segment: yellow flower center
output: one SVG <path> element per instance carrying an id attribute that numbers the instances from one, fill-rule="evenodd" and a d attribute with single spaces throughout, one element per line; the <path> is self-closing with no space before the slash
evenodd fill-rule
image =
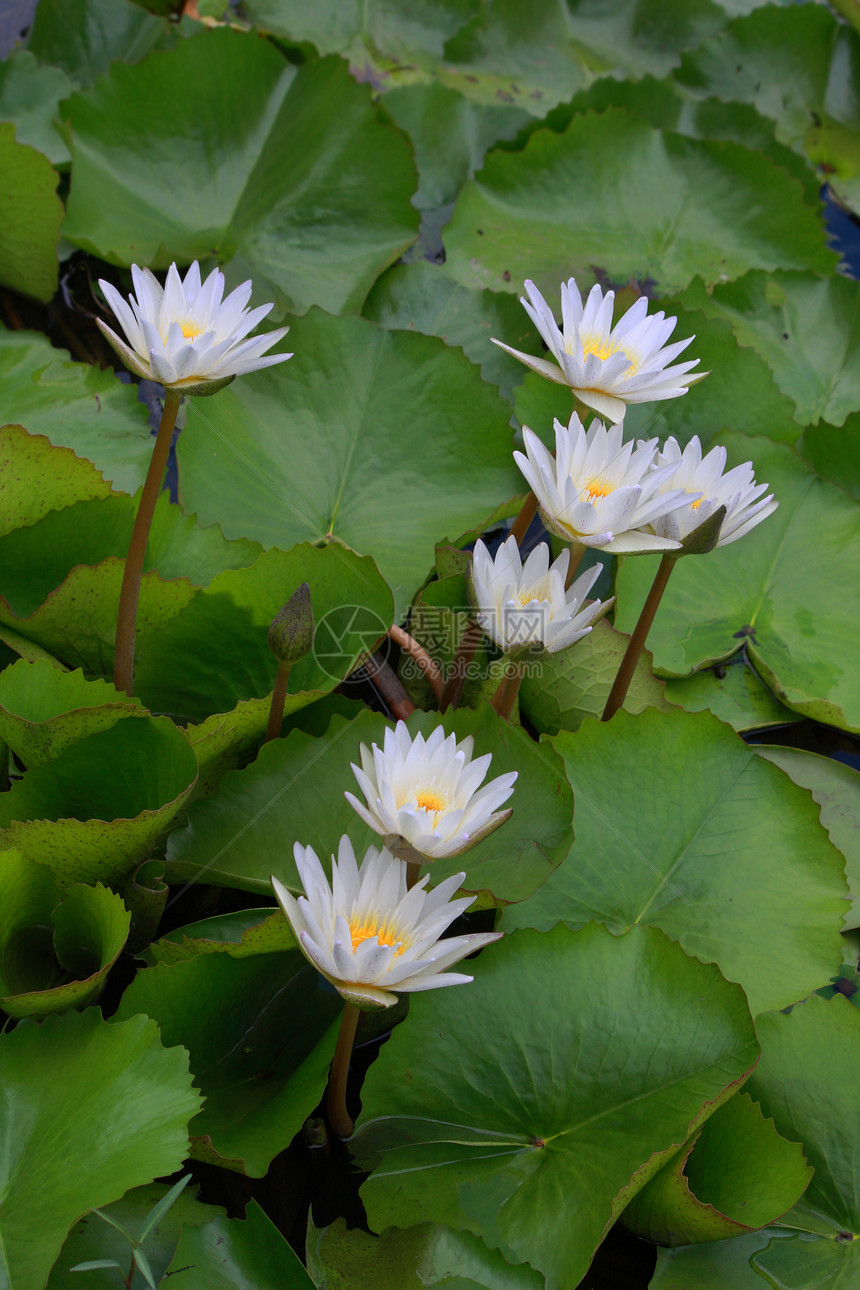
<path id="1" fill-rule="evenodd" d="M 700 496 L 694 501 L 690 503 L 690 508 L 695 511 L 700 507 L 701 503 L 704 499 L 704 496 Z"/>
<path id="2" fill-rule="evenodd" d="M 606 497 L 614 491 L 614 486 L 599 478 L 595 478 L 585 484 L 584 491 L 590 499 L 601 498 Z"/>
<path id="3" fill-rule="evenodd" d="M 196 322 L 187 320 L 183 322 L 178 320 L 184 338 L 188 341 L 192 341 L 202 334 L 203 330 Z"/>
<path id="4" fill-rule="evenodd" d="M 380 945 L 385 946 L 397 945 L 395 956 L 403 955 L 406 944 L 400 943 L 401 939 L 393 929 L 384 924 L 380 926 L 374 921 L 366 921 L 360 922 L 351 920 L 348 925 L 350 930 L 353 951 L 356 951 L 361 944 L 368 939 L 375 938 Z"/>
<path id="5" fill-rule="evenodd" d="M 582 339 L 584 354 L 586 357 L 593 354 L 603 361 L 605 361 L 617 352 L 617 348 L 609 343 L 606 339 L 598 337 L 587 338 L 583 337 Z"/>

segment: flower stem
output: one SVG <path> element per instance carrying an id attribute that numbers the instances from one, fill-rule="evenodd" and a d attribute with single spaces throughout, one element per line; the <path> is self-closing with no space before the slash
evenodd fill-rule
<path id="1" fill-rule="evenodd" d="M 449 708 L 456 709 L 465 686 L 469 668 L 482 635 L 481 630 L 476 621 L 470 618 L 460 642 L 455 659 L 448 674 L 439 702 L 439 711 L 444 714 Z"/>
<path id="2" fill-rule="evenodd" d="M 565 590 L 569 589 L 577 572 L 586 551 L 586 547 L 579 543 L 571 543 L 568 549 L 570 553 L 568 567 L 565 582 Z"/>
<path id="3" fill-rule="evenodd" d="M 327 1099 L 328 1118 L 331 1129 L 340 1138 L 350 1138 L 354 1128 L 354 1123 L 347 1112 L 346 1103 L 346 1089 L 350 1060 L 361 1009 L 353 1004 L 345 1003 L 335 1051 L 330 1070 Z"/>
<path id="4" fill-rule="evenodd" d="M 121 588 L 118 608 L 114 663 L 114 683 L 117 689 L 131 696 L 133 692 L 134 650 L 138 602 L 145 554 L 154 511 L 165 473 L 174 428 L 181 398 L 175 390 L 167 388 L 161 421 L 131 535 Z"/>
<path id="5" fill-rule="evenodd" d="M 670 575 L 677 561 L 673 555 L 665 554 L 662 559 L 620 666 L 605 707 L 601 720 L 605 722 L 610 720 L 623 704 L 639 658 Z"/>
<path id="6" fill-rule="evenodd" d="M 518 663 L 509 661 L 503 679 L 491 699 L 491 705 L 502 718 L 509 721 L 523 680 L 522 666 Z"/>
<path id="7" fill-rule="evenodd" d="M 367 679 L 374 687 L 387 706 L 395 720 L 406 720 L 416 709 L 399 679 L 388 664 L 377 655 L 373 655 L 364 662 L 364 668 Z"/>
<path id="8" fill-rule="evenodd" d="M 411 890 L 418 881 L 421 867 L 421 859 L 417 860 L 407 860 L 406 883 L 407 890 Z"/>
<path id="9" fill-rule="evenodd" d="M 289 677 L 292 667 L 292 663 L 280 663 L 277 670 L 271 701 L 267 727 L 264 744 L 279 736 L 284 714 L 284 708 Z"/>
<path id="10" fill-rule="evenodd" d="M 426 650 L 410 635 L 396 624 L 389 629 L 388 635 L 393 640 L 415 660 L 431 687 L 438 704 L 441 699 L 443 690 L 443 683 L 438 666 Z"/>
<path id="11" fill-rule="evenodd" d="M 532 521 L 537 513 L 538 507 L 537 499 L 534 492 L 530 491 L 510 530 L 510 536 L 514 536 L 519 547 Z"/>

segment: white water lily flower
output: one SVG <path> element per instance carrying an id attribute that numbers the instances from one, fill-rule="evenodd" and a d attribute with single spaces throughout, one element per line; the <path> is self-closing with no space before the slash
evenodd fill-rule
<path id="1" fill-rule="evenodd" d="M 100 279 L 100 285 L 127 338 L 128 345 L 98 318 L 99 328 L 127 367 L 136 374 L 187 394 L 214 393 L 238 375 L 286 361 L 292 354 L 262 356 L 290 330 L 286 327 L 246 340 L 246 336 L 273 309 L 271 303 L 247 310 L 253 286 L 249 279 L 223 300 L 225 277 L 215 268 L 201 285 L 200 265 L 195 260 L 182 280 L 175 264 L 170 265 L 163 289 L 149 269 L 131 268 L 135 291 L 128 304 L 111 284 Z"/>
<path id="2" fill-rule="evenodd" d="M 676 540 L 642 531 L 642 527 L 691 500 L 682 487 L 656 495 L 675 467 L 671 465 L 654 468 L 658 440 L 622 443 L 623 427 L 617 424 L 606 429 L 599 420 L 593 420 L 587 433 L 574 412 L 567 427 L 555 420 L 556 450 L 555 458 L 529 428 L 523 430 L 526 453 L 514 452 L 517 464 L 534 492 L 546 527 L 569 541 L 615 553 L 634 553 L 673 550 L 681 546 Z"/>
<path id="3" fill-rule="evenodd" d="M 365 822 L 385 839 L 385 845 L 396 854 L 409 855 L 415 852 L 430 860 L 455 856 L 471 848 L 508 819 L 512 810 L 495 811 L 511 795 L 518 772 L 505 773 L 480 788 L 493 758 L 491 753 L 472 760 L 474 741 L 470 735 L 458 744 L 454 733 L 446 737 L 442 726 L 435 728 L 427 740 L 418 732 L 413 740 L 405 724 L 400 720 L 394 730 L 386 729 L 382 748 L 360 744 L 361 768 L 352 763 L 352 769 L 366 800 L 366 806 L 348 791 L 344 795 Z"/>
<path id="4" fill-rule="evenodd" d="M 648 300 L 641 296 L 612 328 L 614 291 L 603 292 L 597 284 L 591 289 L 584 307 L 574 278 L 561 286 L 562 330 L 558 326 L 548 305 L 531 280 L 524 283 L 529 299 L 520 299 L 556 362 L 522 353 L 494 339 L 494 343 L 541 375 L 569 387 L 581 402 L 615 423 L 622 421 L 628 404 L 655 401 L 678 397 L 708 373 L 689 374 L 699 360 L 670 365 L 695 337 L 665 345 L 678 320 L 667 316 L 661 311 L 647 317 Z"/>
<path id="5" fill-rule="evenodd" d="M 295 844 L 294 855 L 305 894 L 296 900 L 276 877 L 271 878 L 275 894 L 306 957 L 348 1002 L 365 1009 L 392 1006 L 397 1000 L 397 992 L 412 992 L 471 982 L 474 977 L 444 970 L 480 947 L 498 939 L 501 933 L 475 933 L 439 940 L 444 930 L 476 899 L 472 896 L 450 901 L 466 875 L 453 875 L 428 892 L 426 875 L 407 892 L 406 862 L 370 846 L 359 869 L 350 839 L 345 834 L 340 841 L 337 860 L 332 856 L 332 880 L 330 885 L 314 849 Z"/>
<path id="6" fill-rule="evenodd" d="M 599 564 L 585 572 L 566 591 L 565 584 L 571 552 L 567 548 L 550 566 L 550 551 L 547 542 L 536 545 L 523 564 L 515 537 L 509 536 L 493 558 L 480 538 L 475 545 L 470 575 L 478 625 L 507 654 L 519 654 L 541 646 L 550 654 L 565 649 L 591 632 L 593 625 L 609 608 L 615 598 L 584 605 L 584 601 L 601 571 Z"/>
<path id="7" fill-rule="evenodd" d="M 714 447 L 704 458 L 698 435 L 693 437 L 682 452 L 675 438 L 670 438 L 656 460 L 660 467 L 672 466 L 672 473 L 661 483 L 661 490 L 673 491 L 680 488 L 685 490 L 687 504 L 651 522 L 656 534 L 682 542 L 721 506 L 727 507 L 715 547 L 724 546 L 738 540 L 775 511 L 778 505 L 772 494 L 762 497 L 769 485 L 756 483 L 751 461 L 724 472 L 727 450 L 721 446 Z"/>

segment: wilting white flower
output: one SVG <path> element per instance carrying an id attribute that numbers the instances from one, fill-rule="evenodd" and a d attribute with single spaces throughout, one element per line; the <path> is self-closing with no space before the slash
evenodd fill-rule
<path id="1" fill-rule="evenodd" d="M 656 534 L 682 542 L 720 507 L 725 506 L 727 511 L 714 546 L 724 546 L 738 540 L 775 511 L 778 505 L 772 494 L 762 497 L 768 487 L 767 483 L 757 485 L 751 461 L 723 473 L 726 461 L 726 449 L 721 446 L 714 447 L 703 459 L 699 437 L 694 435 L 683 451 L 673 437 L 668 439 L 657 460 L 659 467 L 672 466 L 672 473 L 661 483 L 661 490 L 673 491 L 680 488 L 685 490 L 687 504 L 651 522 Z"/>
<path id="2" fill-rule="evenodd" d="M 673 550 L 680 546 L 675 540 L 641 531 L 644 526 L 676 508 L 689 504 L 689 497 L 681 487 L 655 496 L 663 483 L 673 472 L 673 465 L 654 468 L 658 440 L 622 443 L 623 427 L 619 424 L 606 429 L 599 420 L 593 420 L 587 433 L 574 412 L 567 427 L 555 420 L 556 450 L 555 458 L 529 428 L 523 430 L 526 453 L 514 452 L 516 462 L 534 492 L 546 527 L 569 541 L 621 554 Z"/>
<path id="3" fill-rule="evenodd" d="M 542 646 L 549 654 L 565 649 L 589 633 L 593 625 L 609 608 L 614 597 L 605 602 L 597 600 L 583 608 L 584 601 L 601 571 L 601 566 L 597 565 L 585 572 L 566 591 L 565 584 L 571 554 L 568 548 L 551 564 L 548 543 L 541 543 L 533 549 L 523 566 L 516 539 L 511 535 L 499 548 L 494 559 L 480 538 L 475 545 L 470 575 L 478 625 L 504 652 L 514 654 Z"/>
<path id="4" fill-rule="evenodd" d="M 641 296 L 612 328 L 614 291 L 604 294 L 598 284 L 593 287 L 584 306 L 574 278 L 561 286 L 562 330 L 557 325 L 549 307 L 531 280 L 524 283 L 529 299 L 520 298 L 556 363 L 518 351 L 494 339 L 495 343 L 536 372 L 570 388 L 580 401 L 615 423 L 622 421 L 628 404 L 676 398 L 708 373 L 689 374 L 699 359 L 668 366 L 695 337 L 665 345 L 678 320 L 659 311 L 647 317 L 647 299 Z"/>
<path id="5" fill-rule="evenodd" d="M 350 839 L 345 834 L 340 841 L 337 861 L 333 856 L 331 886 L 313 849 L 295 844 L 294 855 L 305 894 L 296 900 L 276 877 L 271 878 L 274 891 L 299 945 L 309 960 L 347 1001 L 362 1008 L 388 1007 L 396 1002 L 396 992 L 412 992 L 471 982 L 473 976 L 443 971 L 467 955 L 498 938 L 502 933 L 475 933 L 439 940 L 443 932 L 475 899 L 471 896 L 449 901 L 466 875 L 453 875 L 428 892 L 426 875 L 407 892 L 406 879 L 407 864 L 385 851 L 370 846 L 359 869 Z"/>
<path id="6" fill-rule="evenodd" d="M 214 393 L 236 376 L 285 361 L 292 354 L 262 355 L 290 330 L 284 327 L 258 337 L 243 339 L 273 309 L 271 303 L 247 310 L 252 288 L 250 279 L 222 300 L 225 278 L 219 269 L 214 269 L 202 284 L 199 265 L 195 260 L 182 281 L 175 264 L 170 266 L 163 289 L 149 269 L 132 265 L 131 271 L 136 293 L 127 302 L 111 284 L 101 279 L 99 283 L 127 338 L 128 345 L 98 318 L 99 328 L 127 367 L 138 375 L 186 393 Z"/>
<path id="7" fill-rule="evenodd" d="M 351 766 L 366 800 L 366 806 L 348 791 L 344 795 L 364 821 L 385 839 L 385 845 L 396 854 L 416 852 L 430 860 L 454 856 L 471 848 L 508 819 L 512 810 L 496 812 L 496 808 L 510 797 L 518 772 L 505 773 L 481 788 L 492 759 L 491 753 L 472 760 L 473 738 L 469 735 L 458 744 L 454 733 L 446 737 L 442 726 L 435 728 L 427 740 L 418 732 L 413 741 L 405 724 L 400 720 L 394 730 L 386 729 L 382 748 L 360 744 L 361 767 Z"/>

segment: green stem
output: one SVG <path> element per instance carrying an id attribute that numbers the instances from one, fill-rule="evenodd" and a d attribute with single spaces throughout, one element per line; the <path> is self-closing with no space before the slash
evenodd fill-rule
<path id="1" fill-rule="evenodd" d="M 446 712 L 449 708 L 456 709 L 465 686 L 469 668 L 482 635 L 481 630 L 474 618 L 470 618 L 460 642 L 455 659 L 448 674 L 438 705 L 440 713 Z"/>
<path id="2" fill-rule="evenodd" d="M 523 678 L 523 673 L 521 664 L 509 661 L 502 681 L 495 692 L 491 700 L 491 705 L 502 718 L 510 720 Z"/>
<path id="3" fill-rule="evenodd" d="M 145 553 L 155 507 L 162 484 L 168 459 L 171 442 L 181 397 L 175 390 L 168 388 L 165 393 L 163 413 L 132 532 L 125 565 L 118 607 L 114 662 L 114 684 L 118 690 L 133 695 L 134 653 L 137 610 Z"/>
<path id="4" fill-rule="evenodd" d="M 568 568 L 565 581 L 565 590 L 569 589 L 577 572 L 586 551 L 586 547 L 580 543 L 571 543 L 568 549 L 570 553 Z"/>
<path id="5" fill-rule="evenodd" d="M 345 1003 L 334 1056 L 330 1070 L 327 1099 L 328 1120 L 332 1131 L 340 1138 L 350 1138 L 355 1125 L 346 1110 L 346 1090 L 350 1059 L 361 1010 L 353 1004 Z"/>
<path id="6" fill-rule="evenodd" d="M 284 715 L 284 709 L 289 677 L 292 665 L 291 663 L 280 663 L 278 667 L 271 700 L 267 728 L 264 741 L 266 743 L 279 736 Z"/>
<path id="7" fill-rule="evenodd" d="M 609 721 L 622 706 L 653 620 L 672 571 L 677 561 L 673 554 L 665 554 L 662 559 L 620 666 L 601 718 L 603 722 Z"/>

